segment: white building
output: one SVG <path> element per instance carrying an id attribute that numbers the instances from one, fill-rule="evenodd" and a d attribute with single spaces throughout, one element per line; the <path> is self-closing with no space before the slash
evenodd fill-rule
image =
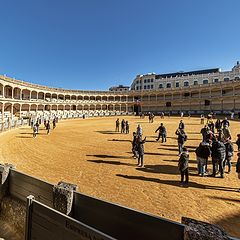
<path id="1" fill-rule="evenodd" d="M 188 72 L 177 72 L 173 73 L 161 74 L 150 73 L 143 75 L 137 75 L 133 82 L 131 86 L 131 90 L 141 91 L 148 90 L 155 90 L 169 88 L 169 89 L 174 88 L 187 87 L 193 85 L 199 85 L 203 84 L 216 83 L 224 81 L 236 80 L 240 80 L 240 65 L 238 61 L 237 64 L 229 71 L 223 71 L 219 68 L 192 71 Z"/>

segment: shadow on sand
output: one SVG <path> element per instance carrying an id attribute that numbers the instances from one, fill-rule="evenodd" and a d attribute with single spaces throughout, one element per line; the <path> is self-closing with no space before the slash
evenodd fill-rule
<path id="1" fill-rule="evenodd" d="M 110 139 L 107 141 L 111 141 L 124 142 L 133 142 L 131 140 L 119 139 Z"/>
<path id="2" fill-rule="evenodd" d="M 137 168 L 138 171 L 146 172 L 151 173 L 168 174 L 172 174 L 176 175 L 178 174 L 179 176 L 179 171 L 177 166 L 169 165 L 145 165 L 145 167 L 143 168 Z M 197 169 L 190 167 L 189 168 L 190 171 L 194 171 Z M 192 174 L 190 173 L 189 173 L 190 175 Z"/>
<path id="3" fill-rule="evenodd" d="M 138 180 L 152 182 L 169 185 L 174 186 L 181 187 L 180 185 L 180 181 L 172 180 L 162 180 L 158 178 L 153 178 L 141 176 L 132 176 L 120 174 L 116 174 L 116 176 L 121 177 L 127 179 L 134 180 Z M 197 188 L 202 189 L 209 189 L 223 191 L 232 192 L 236 192 L 237 189 L 235 188 L 217 186 L 205 185 L 194 182 L 189 182 L 188 186 L 187 187 Z"/>
<path id="4" fill-rule="evenodd" d="M 122 134 L 120 132 L 110 131 L 95 131 L 95 132 L 103 134 Z"/>
<path id="5" fill-rule="evenodd" d="M 97 154 L 99 155 L 85 155 L 87 156 L 101 158 L 108 158 L 123 159 L 129 159 L 132 157 L 126 156 L 121 156 L 107 155 Z"/>
<path id="6" fill-rule="evenodd" d="M 131 163 L 133 164 L 129 163 L 126 163 L 118 161 L 113 161 L 99 160 L 88 160 L 86 161 L 100 164 L 104 164 L 117 165 L 132 166 L 136 166 L 136 162 L 135 164 Z"/>

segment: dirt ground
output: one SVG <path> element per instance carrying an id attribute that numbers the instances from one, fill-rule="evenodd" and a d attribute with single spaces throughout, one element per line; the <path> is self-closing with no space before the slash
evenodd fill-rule
<path id="1" fill-rule="evenodd" d="M 36 140 L 32 138 L 32 130 L 27 126 L 0 134 L 0 162 L 6 162 L 14 164 L 18 170 L 56 184 L 60 180 L 78 184 L 80 192 L 146 212 L 177 221 L 181 221 L 181 217 L 185 216 L 217 224 L 223 227 L 230 235 L 240 237 L 240 193 L 236 192 L 240 185 L 235 169 L 236 153 L 233 160 L 234 166 L 231 174 L 225 174 L 225 178 L 199 177 L 196 171 L 195 148 L 199 143 L 201 139 L 199 132 L 201 128 L 200 120 L 195 118 L 184 118 L 188 140 L 186 144 L 190 151 L 190 183 L 188 188 L 181 187 L 179 183 L 180 177 L 177 167 L 178 157 L 176 137 L 174 133 L 178 125 L 179 118 L 167 117 L 163 120 L 156 116 L 154 123 L 148 123 L 148 118 L 140 119 L 136 117 L 126 117 L 130 124 L 130 134 L 122 134 L 114 132 L 116 117 L 98 118 L 62 121 L 58 123 L 57 128 L 48 135 L 42 127 Z M 138 168 L 136 160 L 132 158 L 131 146 L 132 133 L 139 122 L 143 128 L 143 135 L 147 137 L 147 141 L 145 145 L 145 168 Z M 154 132 L 161 122 L 165 123 L 168 133 L 167 143 L 155 142 L 156 136 Z M 230 128 L 235 141 L 240 123 L 231 121 Z"/>

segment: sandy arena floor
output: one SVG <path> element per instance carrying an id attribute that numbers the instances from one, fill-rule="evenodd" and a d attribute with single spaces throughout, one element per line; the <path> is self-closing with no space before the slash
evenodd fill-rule
<path id="1" fill-rule="evenodd" d="M 199 119 L 184 118 L 188 139 L 186 146 L 189 146 L 191 159 L 190 164 L 190 188 L 179 187 L 180 178 L 177 167 L 178 155 L 176 138 L 174 133 L 178 125 L 179 118 L 166 118 L 162 120 L 157 116 L 154 123 L 150 124 L 147 118 L 141 119 L 134 117 L 125 117 L 130 123 L 130 135 L 114 133 L 115 117 L 108 118 L 98 118 L 82 120 L 71 120 L 59 122 L 57 128 L 47 136 L 45 130 L 41 129 L 40 133 L 36 139 L 32 139 L 32 130 L 28 127 L 24 127 L 0 134 L 0 162 L 8 162 L 14 164 L 18 170 L 48 181 L 55 183 L 61 180 L 77 184 L 81 192 L 106 200 L 146 212 L 151 213 L 180 222 L 182 216 L 186 216 L 200 220 L 216 223 L 223 227 L 230 235 L 240 237 L 240 193 L 235 192 L 240 186 L 240 182 L 237 178 L 235 164 L 231 174 L 226 174 L 224 179 L 207 177 L 202 178 L 196 175 L 195 147 L 199 144 L 201 137 L 199 133 L 201 127 Z M 137 168 L 136 160 L 131 157 L 131 145 L 132 133 L 136 128 L 137 122 L 142 124 L 144 136 L 148 137 L 145 146 L 145 168 Z M 168 137 L 166 145 L 155 141 L 156 137 L 155 130 L 162 121 L 168 129 Z M 231 131 L 235 139 L 240 123 L 231 121 Z M 236 163 L 236 155 L 232 162 Z"/>

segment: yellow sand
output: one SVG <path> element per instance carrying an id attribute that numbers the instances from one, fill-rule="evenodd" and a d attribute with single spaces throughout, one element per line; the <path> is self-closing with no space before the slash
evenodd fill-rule
<path id="1" fill-rule="evenodd" d="M 190 183 L 190 188 L 183 188 L 178 185 L 180 177 L 177 167 L 178 156 L 176 137 L 174 133 L 178 125 L 179 118 L 166 118 L 162 120 L 157 116 L 154 123 L 148 123 L 148 118 L 140 119 L 136 117 L 123 117 L 130 121 L 130 135 L 114 133 L 115 123 L 115 117 L 97 118 L 81 120 L 69 120 L 59 122 L 56 129 L 48 136 L 42 127 L 36 140 L 32 138 L 32 130 L 27 126 L 0 134 L 0 162 L 6 162 L 14 164 L 18 170 L 50 182 L 55 183 L 61 180 L 77 184 L 81 192 L 96 197 L 176 221 L 180 221 L 182 216 L 219 224 L 231 235 L 240 237 L 240 193 L 235 192 L 240 186 L 240 181 L 237 177 L 235 165 L 231 174 L 225 174 L 225 179 L 206 177 L 202 178 L 196 175 L 195 148 L 201 140 L 200 129 L 200 119 L 192 118 L 184 118 L 188 139 L 186 146 L 190 146 Z M 148 141 L 145 145 L 145 168 L 136 168 L 137 161 L 131 157 L 131 145 L 132 133 L 140 122 L 142 126 L 144 135 Z M 155 141 L 156 134 L 154 132 L 161 121 L 167 126 L 168 136 L 167 143 L 163 144 Z M 239 126 L 239 122 L 231 122 L 231 130 L 235 140 Z M 236 163 L 236 153 L 232 162 Z"/>

